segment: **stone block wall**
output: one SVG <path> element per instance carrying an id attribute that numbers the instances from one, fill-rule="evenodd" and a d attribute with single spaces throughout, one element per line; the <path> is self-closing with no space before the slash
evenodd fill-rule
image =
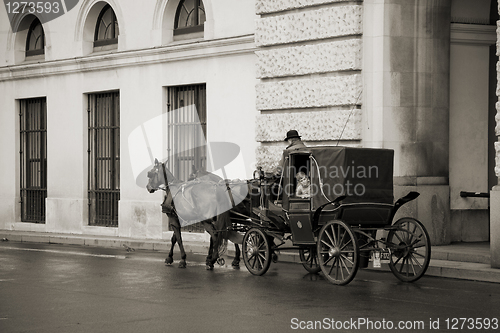
<path id="1" fill-rule="evenodd" d="M 498 185 L 493 187 L 490 193 L 490 243 L 491 263 L 491 267 L 500 269 L 500 186 Z M 495 153 L 495 172 L 500 184 L 500 142 L 498 141 L 494 143 L 496 155 Z M 500 102 L 497 101 L 496 106 L 497 113 L 495 117 L 496 122 L 495 133 L 498 138 L 500 135 Z M 500 56 L 500 21 L 497 21 L 497 33 L 496 52 L 497 56 Z M 500 99 L 500 61 L 497 65 L 497 87 L 496 94 Z M 498 10 L 500 14 L 500 1 L 498 4 Z"/>
<path id="2" fill-rule="evenodd" d="M 256 23 L 255 41 L 257 48 L 256 54 L 257 60 L 256 76 L 260 81 L 256 87 L 256 107 L 260 111 L 256 121 L 256 139 L 260 144 L 256 151 L 257 165 L 271 172 L 276 166 L 286 145 L 283 140 L 288 130 L 297 129 L 307 145 L 317 145 L 336 144 L 340 138 L 340 144 L 357 145 L 361 139 L 361 122 L 362 80 L 361 76 L 362 32 L 362 1 L 327 0 L 256 0 L 256 13 L 261 16 Z"/>

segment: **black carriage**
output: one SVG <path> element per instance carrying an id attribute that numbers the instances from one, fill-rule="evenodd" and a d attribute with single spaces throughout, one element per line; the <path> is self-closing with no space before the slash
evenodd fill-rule
<path id="1" fill-rule="evenodd" d="M 385 261 L 398 279 L 408 282 L 416 281 L 423 276 L 429 265 L 431 250 L 429 236 L 423 224 L 414 218 L 404 217 L 395 220 L 396 213 L 401 206 L 419 196 L 418 192 L 411 192 L 394 203 L 393 186 L 393 151 L 386 149 L 335 147 L 314 147 L 291 151 L 284 151 L 284 163 L 281 177 L 268 177 L 259 170 L 251 183 L 248 199 L 232 210 L 232 230 L 244 232 L 242 248 L 244 262 L 251 274 L 265 275 L 279 250 L 298 249 L 301 261 L 306 270 L 312 273 L 322 272 L 330 282 L 340 285 L 348 284 L 356 275 L 358 268 L 366 268 L 370 260 L 373 266 Z M 301 171 L 310 180 L 309 195 L 297 196 L 297 175 Z"/>

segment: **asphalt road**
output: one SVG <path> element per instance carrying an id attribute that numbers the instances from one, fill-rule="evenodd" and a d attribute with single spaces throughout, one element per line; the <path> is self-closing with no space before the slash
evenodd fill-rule
<path id="1" fill-rule="evenodd" d="M 490 331 L 500 331 L 500 284 L 457 280 L 424 276 L 421 280 L 412 284 L 399 282 L 390 272 L 359 271 L 353 282 L 346 286 L 335 286 L 326 281 L 321 275 L 308 274 L 301 265 L 282 263 L 272 264 L 270 270 L 262 277 L 253 276 L 243 267 L 239 270 L 218 266 L 212 271 L 205 271 L 204 256 L 189 254 L 187 269 L 177 268 L 178 254 L 173 266 L 164 266 L 165 253 L 57 245 L 0 242 L 0 332 L 121 332 L 295 332 L 299 331 L 376 332 L 441 332 L 464 331 L 475 332 L 488 326 Z"/>

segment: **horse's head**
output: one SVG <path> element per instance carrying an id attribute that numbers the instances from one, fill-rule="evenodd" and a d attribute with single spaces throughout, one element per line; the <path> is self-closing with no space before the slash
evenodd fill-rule
<path id="1" fill-rule="evenodd" d="M 147 175 L 148 177 L 148 183 L 146 187 L 149 193 L 153 193 L 160 188 L 161 185 L 166 185 L 166 183 L 163 171 L 163 164 L 161 163 L 156 159 L 153 168 L 149 171 Z"/>

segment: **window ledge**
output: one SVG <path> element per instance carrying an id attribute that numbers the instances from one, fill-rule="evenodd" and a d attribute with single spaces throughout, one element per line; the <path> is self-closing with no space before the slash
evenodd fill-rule
<path id="1" fill-rule="evenodd" d="M 173 38 L 175 39 L 171 42 L 164 45 L 162 46 L 173 45 L 171 46 L 180 45 L 184 45 L 197 43 L 206 41 L 202 35 L 201 37 L 191 38 L 179 38 L 181 39 Z"/>
<path id="2" fill-rule="evenodd" d="M 40 55 L 26 56 L 24 62 L 22 63 L 26 64 L 33 63 L 37 63 L 43 61 L 45 61 L 45 54 L 42 54 Z"/>
<path id="3" fill-rule="evenodd" d="M 113 44 L 109 45 L 99 46 L 94 46 L 93 49 L 93 53 L 91 54 L 109 53 L 111 53 L 118 50 L 118 44 Z"/>
<path id="4" fill-rule="evenodd" d="M 197 32 L 186 34 L 174 35 L 173 37 L 173 41 L 188 41 L 200 39 L 198 40 L 204 40 L 204 33 L 203 31 L 201 32 Z"/>

